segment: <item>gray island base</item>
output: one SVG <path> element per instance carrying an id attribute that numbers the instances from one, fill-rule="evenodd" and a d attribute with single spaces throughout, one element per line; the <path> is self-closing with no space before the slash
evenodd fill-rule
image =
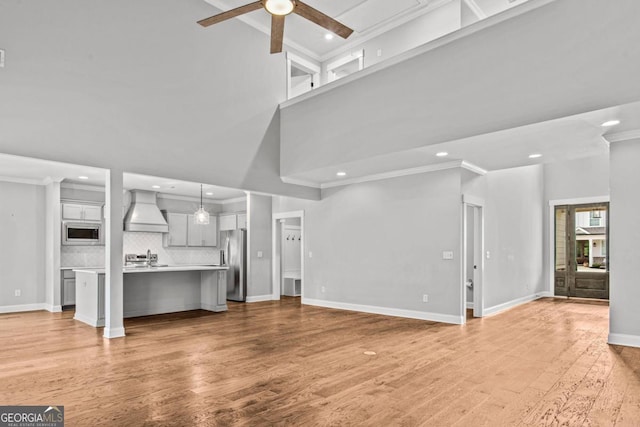
<path id="1" fill-rule="evenodd" d="M 226 311 L 226 273 L 227 266 L 175 266 L 173 267 L 143 268 L 124 268 L 123 273 L 123 309 L 125 318 L 200 309 L 217 312 Z M 74 319 L 95 327 L 103 327 L 105 323 L 105 269 L 76 269 L 76 310 Z"/>

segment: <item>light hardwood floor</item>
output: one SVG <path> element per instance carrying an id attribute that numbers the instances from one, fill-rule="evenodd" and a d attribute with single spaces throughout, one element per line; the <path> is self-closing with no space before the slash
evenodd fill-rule
<path id="1" fill-rule="evenodd" d="M 608 306 L 604 304 L 542 299 L 489 318 L 471 320 L 465 327 L 305 306 L 288 297 L 280 302 L 232 304 L 226 314 L 200 311 L 125 320 L 127 338 L 104 341 L 102 331 L 72 320 L 72 313 L 37 312 L 0 315 L 0 404 L 64 405 L 68 426 L 220 425 L 443 426 L 557 425 L 578 426 L 640 426 L 640 349 L 607 346 Z M 364 355 L 364 351 L 375 351 L 375 356 Z"/>

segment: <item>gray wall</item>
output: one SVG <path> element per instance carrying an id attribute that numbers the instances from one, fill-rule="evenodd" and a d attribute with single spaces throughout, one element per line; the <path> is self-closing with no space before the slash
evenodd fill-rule
<path id="1" fill-rule="evenodd" d="M 45 303 L 45 186 L 12 183 L 0 181 L 0 309 L 5 306 Z M 21 297 L 15 297 L 14 293 L 16 289 L 21 289 Z"/>
<path id="2" fill-rule="evenodd" d="M 636 346 L 640 346 L 640 311 L 637 306 L 640 299 L 640 287 L 638 283 L 638 244 L 640 240 L 640 228 L 638 222 L 640 207 L 638 190 L 640 186 L 640 168 L 638 168 L 638 159 L 640 159 L 640 138 L 630 141 L 613 143 L 610 150 L 611 170 L 610 180 L 611 192 L 610 237 L 610 334 L 627 335 L 632 336 Z"/>
<path id="3" fill-rule="evenodd" d="M 455 316 L 460 317 L 460 269 L 461 179 L 459 169 L 443 171 L 351 185 L 325 190 L 321 201 L 302 201 L 284 197 L 274 198 L 274 213 L 304 209 L 305 269 L 303 298 Z M 442 251 L 454 251 L 454 260 L 442 260 Z M 430 303 L 422 303 L 423 294 L 429 294 Z"/>
<path id="4" fill-rule="evenodd" d="M 250 264 L 249 279 L 247 283 L 247 296 L 251 297 L 271 295 L 272 291 L 271 256 L 272 258 L 272 226 L 271 222 L 272 214 L 272 197 L 254 194 L 250 194 L 248 206 L 250 210 L 248 215 L 249 227 L 249 262 Z M 258 251 L 262 252 L 262 258 L 258 258 Z"/>
<path id="5" fill-rule="evenodd" d="M 286 96 L 285 55 L 269 55 L 269 36 L 235 19 L 206 29 L 196 24 L 198 20 L 216 13 L 217 9 L 202 1 L 146 0 L 134 1 L 35 0 L 27 2 L 3 2 L 0 17 L 0 39 L 8 57 L 0 81 L 1 104 L 0 152 L 177 179 L 305 197 L 318 198 L 319 190 L 285 184 L 279 178 L 279 122 L 278 105 Z"/>
<path id="6" fill-rule="evenodd" d="M 484 300 L 486 309 L 535 294 L 543 291 L 544 284 L 543 271 L 543 170 L 541 165 L 532 166 L 489 172 L 486 176 L 487 194 L 485 212 L 485 251 L 490 251 L 490 258 L 485 260 Z"/>

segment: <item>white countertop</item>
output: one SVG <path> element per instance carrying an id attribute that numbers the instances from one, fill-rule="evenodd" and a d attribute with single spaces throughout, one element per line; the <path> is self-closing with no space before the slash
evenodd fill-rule
<path id="1" fill-rule="evenodd" d="M 153 273 L 172 272 L 195 271 L 227 270 L 228 270 L 229 266 L 201 265 L 173 265 L 175 266 L 155 267 L 146 267 L 142 268 L 138 267 L 123 267 L 123 273 L 127 274 L 130 273 Z M 81 267 L 72 270 L 76 272 L 85 272 L 97 274 L 105 274 L 105 268 L 85 268 Z"/>

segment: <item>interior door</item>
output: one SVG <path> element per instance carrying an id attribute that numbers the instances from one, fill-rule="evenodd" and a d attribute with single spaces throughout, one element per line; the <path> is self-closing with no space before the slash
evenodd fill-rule
<path id="1" fill-rule="evenodd" d="M 604 203 L 597 204 L 557 206 L 555 210 L 555 295 L 571 297 L 609 299 L 609 265 L 608 261 L 609 231 L 608 217 L 609 203 Z"/>

